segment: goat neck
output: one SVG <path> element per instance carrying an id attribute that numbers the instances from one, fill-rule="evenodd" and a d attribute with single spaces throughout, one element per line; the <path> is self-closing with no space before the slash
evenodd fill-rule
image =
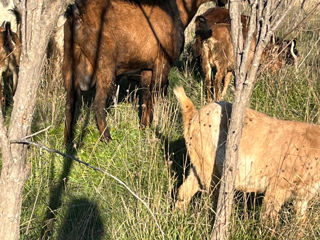
<path id="1" fill-rule="evenodd" d="M 202 3 L 208 2 L 211 0 L 176 0 L 176 3 L 179 11 L 180 17 L 181 20 L 184 26 L 185 29 L 195 15 L 199 7 Z"/>

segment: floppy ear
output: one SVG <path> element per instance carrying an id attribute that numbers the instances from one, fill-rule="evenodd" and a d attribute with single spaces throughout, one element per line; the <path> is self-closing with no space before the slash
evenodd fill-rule
<path id="1" fill-rule="evenodd" d="M 10 22 L 6 22 L 5 24 L 5 28 L 6 36 L 8 39 L 12 40 L 12 36 L 11 23 Z"/>
<path id="2" fill-rule="evenodd" d="M 82 23 L 82 20 L 80 15 L 80 11 L 78 7 L 74 5 L 73 6 L 73 17 L 75 25 L 78 26 Z"/>
<path id="3" fill-rule="evenodd" d="M 4 45 L 6 49 L 8 52 L 12 52 L 14 47 L 13 42 L 11 26 L 10 22 L 6 22 L 5 25 L 5 38 Z"/>
<path id="4" fill-rule="evenodd" d="M 211 37 L 212 35 L 212 30 L 210 29 L 207 31 L 200 30 L 196 31 L 196 35 L 199 35 L 202 40 L 205 40 Z"/>

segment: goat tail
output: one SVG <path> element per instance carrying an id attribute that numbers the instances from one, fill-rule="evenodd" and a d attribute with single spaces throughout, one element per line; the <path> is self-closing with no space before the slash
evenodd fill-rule
<path id="1" fill-rule="evenodd" d="M 180 104 L 182 110 L 183 120 L 185 125 L 188 125 L 192 118 L 196 113 L 197 111 L 195 107 L 190 98 L 189 99 L 186 95 L 183 87 L 175 87 L 173 91 Z"/>

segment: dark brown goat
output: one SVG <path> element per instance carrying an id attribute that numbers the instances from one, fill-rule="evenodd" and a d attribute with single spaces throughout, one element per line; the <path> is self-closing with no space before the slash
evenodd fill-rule
<path id="1" fill-rule="evenodd" d="M 3 73 L 9 71 L 13 76 L 12 91 L 13 95 L 17 87 L 18 73 L 19 63 L 21 51 L 21 44 L 19 38 L 17 34 L 11 30 L 10 22 L 4 22 L 0 27 L 0 79 Z M 5 100 L 3 93 L 1 83 L 0 86 L 0 98 L 3 103 Z"/>
<path id="2" fill-rule="evenodd" d="M 202 60 L 202 67 L 206 77 L 206 84 L 207 100 L 208 102 L 212 101 L 212 87 L 214 84 L 214 100 L 218 101 L 225 95 L 232 76 L 232 72 L 234 68 L 233 49 L 231 38 L 231 29 L 229 11 L 221 8 L 209 9 L 205 14 L 201 15 L 196 18 L 196 40 L 195 47 L 201 56 Z M 268 65 L 268 67 L 274 71 L 278 70 L 286 63 L 293 63 L 293 61 L 296 57 L 297 51 L 295 48 L 295 41 L 290 42 L 277 38 L 276 41 L 271 41 L 267 46 L 261 57 L 261 62 Z M 243 32 L 243 37 L 246 41 L 248 32 L 248 17 L 242 16 Z M 250 66 L 253 57 L 256 41 L 255 37 L 254 37 L 249 50 L 249 57 L 248 66 Z M 217 71 L 213 85 L 212 83 L 212 67 L 215 66 Z M 224 87 L 222 93 L 221 92 L 222 79 L 225 79 Z M 220 23 L 224 21 L 227 23 Z"/>
<path id="3" fill-rule="evenodd" d="M 88 0 L 76 2 L 76 6 L 72 9 L 65 26 L 65 49 L 63 69 L 63 74 L 67 93 L 66 110 L 65 143 L 70 142 L 72 131 L 72 124 L 74 116 L 75 103 L 77 96 L 77 92 L 85 91 L 94 86 L 96 90 L 93 106 L 95 110 L 97 125 L 103 140 L 107 141 L 111 139 L 110 133 L 106 125 L 104 108 L 107 98 L 111 96 L 116 77 L 124 73 L 141 73 L 140 83 L 143 91 L 143 105 L 141 121 L 141 126 L 148 126 L 152 120 L 154 95 L 161 90 L 165 92 L 168 85 L 167 76 L 172 65 L 178 58 L 183 48 L 184 42 L 184 30 L 201 4 L 210 0 L 169 0 L 165 1 L 125 0 Z"/>

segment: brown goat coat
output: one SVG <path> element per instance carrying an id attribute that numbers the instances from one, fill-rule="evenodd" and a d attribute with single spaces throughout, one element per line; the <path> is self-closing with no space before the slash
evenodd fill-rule
<path id="1" fill-rule="evenodd" d="M 100 132 L 105 140 L 110 139 L 110 134 L 106 126 L 104 109 L 107 97 L 111 96 L 116 76 L 125 73 L 141 73 L 141 86 L 143 90 L 143 108 L 141 120 L 141 125 L 146 127 L 152 120 L 154 94 L 162 88 L 165 93 L 168 83 L 167 76 L 173 63 L 180 55 L 184 42 L 184 29 L 192 18 L 200 4 L 209 0 L 146 1 L 104 0 L 88 0 L 85 6 L 79 7 L 81 22 L 76 24 L 70 18 L 67 22 L 65 28 L 65 53 L 63 72 L 67 94 L 65 143 L 69 140 L 71 132 L 71 124 L 73 117 L 76 85 L 80 86 L 83 90 L 87 90 L 91 85 L 96 85 L 96 93 L 94 102 L 97 124 Z M 78 46 L 87 62 L 92 66 L 92 73 L 72 69 L 78 64 L 72 58 L 73 53 L 72 46 Z M 89 84 L 86 79 L 93 79 Z"/>
<path id="2" fill-rule="evenodd" d="M 216 101 L 220 100 L 222 96 L 224 96 L 226 92 L 232 76 L 232 72 L 234 68 L 233 46 L 231 38 L 231 24 L 217 24 L 211 27 L 212 33 L 212 37 L 202 42 L 201 56 L 202 58 L 202 67 L 205 73 L 206 84 L 207 92 L 207 96 L 208 102 L 212 101 L 211 96 L 212 94 L 211 90 L 213 84 L 214 86 L 214 96 Z M 251 43 L 249 51 L 249 64 L 251 64 L 253 57 L 255 46 L 255 38 Z M 214 82 L 212 85 L 212 67 L 215 66 L 217 70 Z M 245 27 L 243 30 L 243 37 L 245 42 L 247 36 L 247 30 Z M 221 94 L 221 86 L 224 77 L 225 81 L 224 88 Z"/>
<path id="3" fill-rule="evenodd" d="M 224 8 L 210 8 L 204 13 L 196 19 L 196 28 L 195 26 L 196 38 L 194 46 L 195 56 L 202 56 L 202 68 L 205 73 L 207 101 L 212 102 L 212 86 L 214 86 L 215 98 L 216 101 L 220 100 L 225 94 L 232 77 L 232 72 L 234 68 L 233 51 L 233 47 L 231 37 L 231 20 L 229 10 Z M 201 29 L 199 17 L 205 17 L 207 26 L 212 32 L 212 37 L 211 37 L 203 41 L 197 33 Z M 243 27 L 243 32 L 244 40 L 246 40 L 248 31 L 247 27 L 249 22 L 249 17 L 242 15 L 241 20 Z M 255 46 L 255 38 L 251 45 L 249 57 L 249 62 L 251 62 L 253 57 L 253 53 Z M 212 71 L 212 67 L 216 67 L 217 71 L 214 83 L 213 84 Z M 223 79 L 226 79 L 222 93 L 220 89 Z"/>
<path id="4" fill-rule="evenodd" d="M 20 40 L 17 34 L 16 33 L 11 31 L 10 24 L 7 30 L 4 26 L 0 26 L 0 80 L 2 77 L 2 73 L 8 70 L 12 73 L 13 76 L 12 91 L 14 95 L 17 86 L 18 78 L 18 70 L 21 52 L 21 45 Z M 2 91 L 2 87 L 0 83 L 0 99 L 3 103 L 5 100 Z M 11 46 L 12 50 L 11 52 L 4 46 Z"/>
<path id="5" fill-rule="evenodd" d="M 211 8 L 199 16 L 203 16 L 206 19 L 208 26 L 212 26 L 216 24 L 222 23 L 227 24 L 231 24 L 231 20 L 229 10 L 225 8 L 221 8 L 217 7 L 215 8 Z M 196 34 L 195 38 L 195 42 L 193 48 L 195 53 L 195 57 L 197 57 L 201 55 L 202 42 L 200 36 Z M 249 23 L 249 17 L 242 15 L 241 18 L 242 26 L 247 27 Z M 198 31 L 200 27 L 199 25 L 199 21 L 195 20 L 195 29 L 196 33 Z"/>
<path id="6" fill-rule="evenodd" d="M 294 205 L 299 216 L 304 216 L 309 202 L 320 189 L 320 175 L 319 171 L 320 163 L 320 126 L 294 121 L 285 121 L 272 118 L 251 109 L 247 109 L 244 122 L 242 137 L 239 148 L 239 154 L 235 184 L 236 190 L 247 192 L 265 193 L 263 204 L 266 216 L 270 216 L 275 221 L 277 214 L 283 204 L 290 199 L 295 199 Z M 228 123 L 231 116 L 232 104 L 225 102 L 208 104 L 197 111 L 191 101 L 185 94 L 182 88 L 176 88 L 175 93 L 180 103 L 184 120 L 184 134 L 193 169 L 178 191 L 178 200 L 176 204 L 177 209 L 186 207 L 194 194 L 202 187 L 208 191 L 213 175 L 221 177 L 223 164 L 225 157 L 225 146 L 228 129 Z"/>

